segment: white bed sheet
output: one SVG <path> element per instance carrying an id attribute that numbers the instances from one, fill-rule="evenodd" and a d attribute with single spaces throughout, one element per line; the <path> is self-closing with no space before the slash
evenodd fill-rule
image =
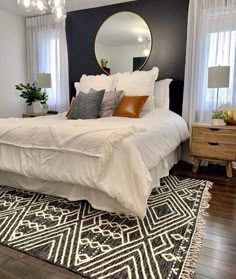
<path id="1" fill-rule="evenodd" d="M 187 139 L 189 135 L 186 123 L 181 117 L 168 110 L 158 109 L 139 119 L 115 118 L 116 117 L 82 121 L 66 120 L 64 114 L 56 116 L 25 120 L 9 120 L 9 127 L 14 121 L 18 124 L 22 125 L 22 129 L 16 129 L 16 134 L 10 137 L 7 143 L 4 133 L 0 140 L 0 171 L 1 169 L 0 184 L 7 184 L 3 174 L 10 173 L 27 180 L 31 181 L 35 191 L 59 196 L 55 186 L 53 191 L 51 184 L 62 185 L 66 188 L 70 185 L 80 185 L 80 192 L 83 186 L 87 192 L 93 193 L 90 200 L 94 207 L 107 210 L 112 207 L 112 201 L 116 201 L 112 211 L 136 215 L 143 218 L 146 212 L 147 199 L 153 187 L 153 182 L 150 170 L 155 169 L 167 156 L 173 152 L 181 142 Z M 103 155 L 102 151 L 104 136 L 98 133 L 96 141 L 97 145 L 94 149 L 94 138 L 84 141 L 76 139 L 76 127 L 82 126 L 83 130 L 86 126 L 93 127 L 104 127 L 134 127 L 138 130 L 118 142 L 112 142 L 112 151 L 102 175 L 98 177 L 99 166 Z M 58 138 L 68 134 L 68 144 L 59 149 L 54 142 L 54 137 L 48 137 L 45 133 L 49 127 L 57 130 Z M 28 133 L 25 141 L 31 142 L 27 125 L 33 126 L 35 146 L 29 147 L 19 146 L 20 135 L 24 140 L 24 125 Z M 111 200 L 109 208 L 103 208 L 95 203 L 96 198 L 100 192 Z M 78 199 L 76 187 L 72 187 L 71 192 L 66 190 L 68 199 L 73 200 Z M 35 148 L 38 140 L 40 144 L 47 146 L 44 148 Z M 30 183 L 20 185 L 28 190 L 34 190 L 29 188 Z M 2 120 L 2 126 L 8 132 L 6 122 Z M 80 152 L 67 152 L 72 149 L 76 151 L 77 146 Z M 71 130 L 75 136 L 70 135 Z M 37 132 L 40 125 L 40 133 Z"/>
<path id="2" fill-rule="evenodd" d="M 18 174 L 0 171 L 0 184 L 10 186 L 16 188 L 50 195 L 58 197 L 65 198 L 71 201 L 83 200 L 87 200 L 91 204 L 93 208 L 110 212 L 114 212 L 120 214 L 132 215 L 132 212 L 127 211 L 127 209 L 120 203 L 116 200 L 113 199 L 105 193 L 101 191 L 88 187 L 86 187 L 69 183 L 53 182 L 34 179 Z M 178 146 L 176 150 L 167 155 L 159 164 L 150 170 L 152 181 L 152 188 L 160 186 L 160 179 L 169 175 L 169 170 L 177 163 L 180 158 L 181 150 L 181 146 Z"/>

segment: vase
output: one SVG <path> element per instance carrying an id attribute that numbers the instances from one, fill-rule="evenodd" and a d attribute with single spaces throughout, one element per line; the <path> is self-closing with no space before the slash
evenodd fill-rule
<path id="1" fill-rule="evenodd" d="M 226 125 L 225 121 L 223 120 L 225 119 L 212 119 L 212 125 L 218 125 L 219 126 Z"/>
<path id="2" fill-rule="evenodd" d="M 32 103 L 32 109 L 33 113 L 42 113 L 43 109 L 43 107 L 41 103 L 39 102 L 41 101 L 36 101 Z"/>
<path id="3" fill-rule="evenodd" d="M 230 125 L 236 125 L 236 109 L 232 110 L 229 110 L 225 111 L 225 112 L 227 116 L 227 120 L 226 122 Z"/>

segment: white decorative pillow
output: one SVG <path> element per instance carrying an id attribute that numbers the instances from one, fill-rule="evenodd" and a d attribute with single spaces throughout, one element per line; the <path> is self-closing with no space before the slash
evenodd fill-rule
<path id="1" fill-rule="evenodd" d="M 120 90 L 124 90 L 126 96 L 149 96 L 142 110 L 145 111 L 150 111 L 154 109 L 154 85 L 159 73 L 159 69 L 155 66 L 152 70 L 148 71 L 137 71 L 130 73 L 118 73 L 116 76 L 116 83 L 115 87 L 117 91 Z"/>
<path id="2" fill-rule="evenodd" d="M 76 97 L 78 93 L 79 95 L 80 89 L 80 82 L 74 82 L 74 84 L 76 91 Z"/>
<path id="3" fill-rule="evenodd" d="M 162 80 L 155 82 L 154 91 L 154 100 L 155 108 L 158 108 L 169 109 L 169 102 L 170 104 L 169 95 L 169 90 L 170 84 L 172 81 L 172 79 L 165 79 L 163 80 Z"/>
<path id="4" fill-rule="evenodd" d="M 102 90 L 109 91 L 113 91 L 114 89 L 115 76 L 114 75 L 108 76 L 103 74 L 101 75 L 82 75 L 81 80 L 80 78 L 79 87 L 80 91 L 85 92 L 90 92 L 88 91 L 92 88 L 96 90 Z M 77 87 L 78 83 L 75 83 L 75 87 Z"/>

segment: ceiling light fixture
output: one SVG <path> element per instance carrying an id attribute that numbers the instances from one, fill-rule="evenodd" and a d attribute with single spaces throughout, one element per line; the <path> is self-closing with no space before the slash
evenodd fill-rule
<path id="1" fill-rule="evenodd" d="M 146 56 L 149 56 L 150 52 L 150 49 L 146 48 L 143 50 L 143 54 Z"/>
<path id="2" fill-rule="evenodd" d="M 144 37 L 140 36 L 137 38 L 138 42 L 143 42 L 143 38 Z"/>
<path id="3" fill-rule="evenodd" d="M 17 0 L 18 5 L 27 12 L 31 12 L 33 11 L 37 12 L 41 14 L 44 14 L 51 10 L 51 14 L 52 14 L 55 21 L 60 22 L 64 21 L 67 15 L 66 13 L 65 4 L 65 0 Z"/>

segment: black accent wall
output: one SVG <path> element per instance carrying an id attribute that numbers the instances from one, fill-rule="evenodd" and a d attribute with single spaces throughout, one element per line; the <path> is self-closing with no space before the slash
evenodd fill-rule
<path id="1" fill-rule="evenodd" d="M 68 46 L 69 64 L 70 97 L 76 93 L 72 82 L 79 81 L 82 74 L 99 74 L 103 73 L 97 62 L 94 51 L 94 43 L 97 32 L 100 26 L 106 18 L 117 12 L 124 11 L 129 11 L 134 12 L 143 17 L 149 26 L 152 33 L 153 42 L 153 46 L 150 58 L 143 69 L 148 70 L 157 65 L 160 70 L 159 79 L 168 78 L 173 78 L 177 80 L 184 80 L 184 73 L 186 46 L 187 20 L 189 0 L 137 0 L 137 1 L 103 7 L 77 11 L 68 13 L 66 24 L 66 29 Z"/>

